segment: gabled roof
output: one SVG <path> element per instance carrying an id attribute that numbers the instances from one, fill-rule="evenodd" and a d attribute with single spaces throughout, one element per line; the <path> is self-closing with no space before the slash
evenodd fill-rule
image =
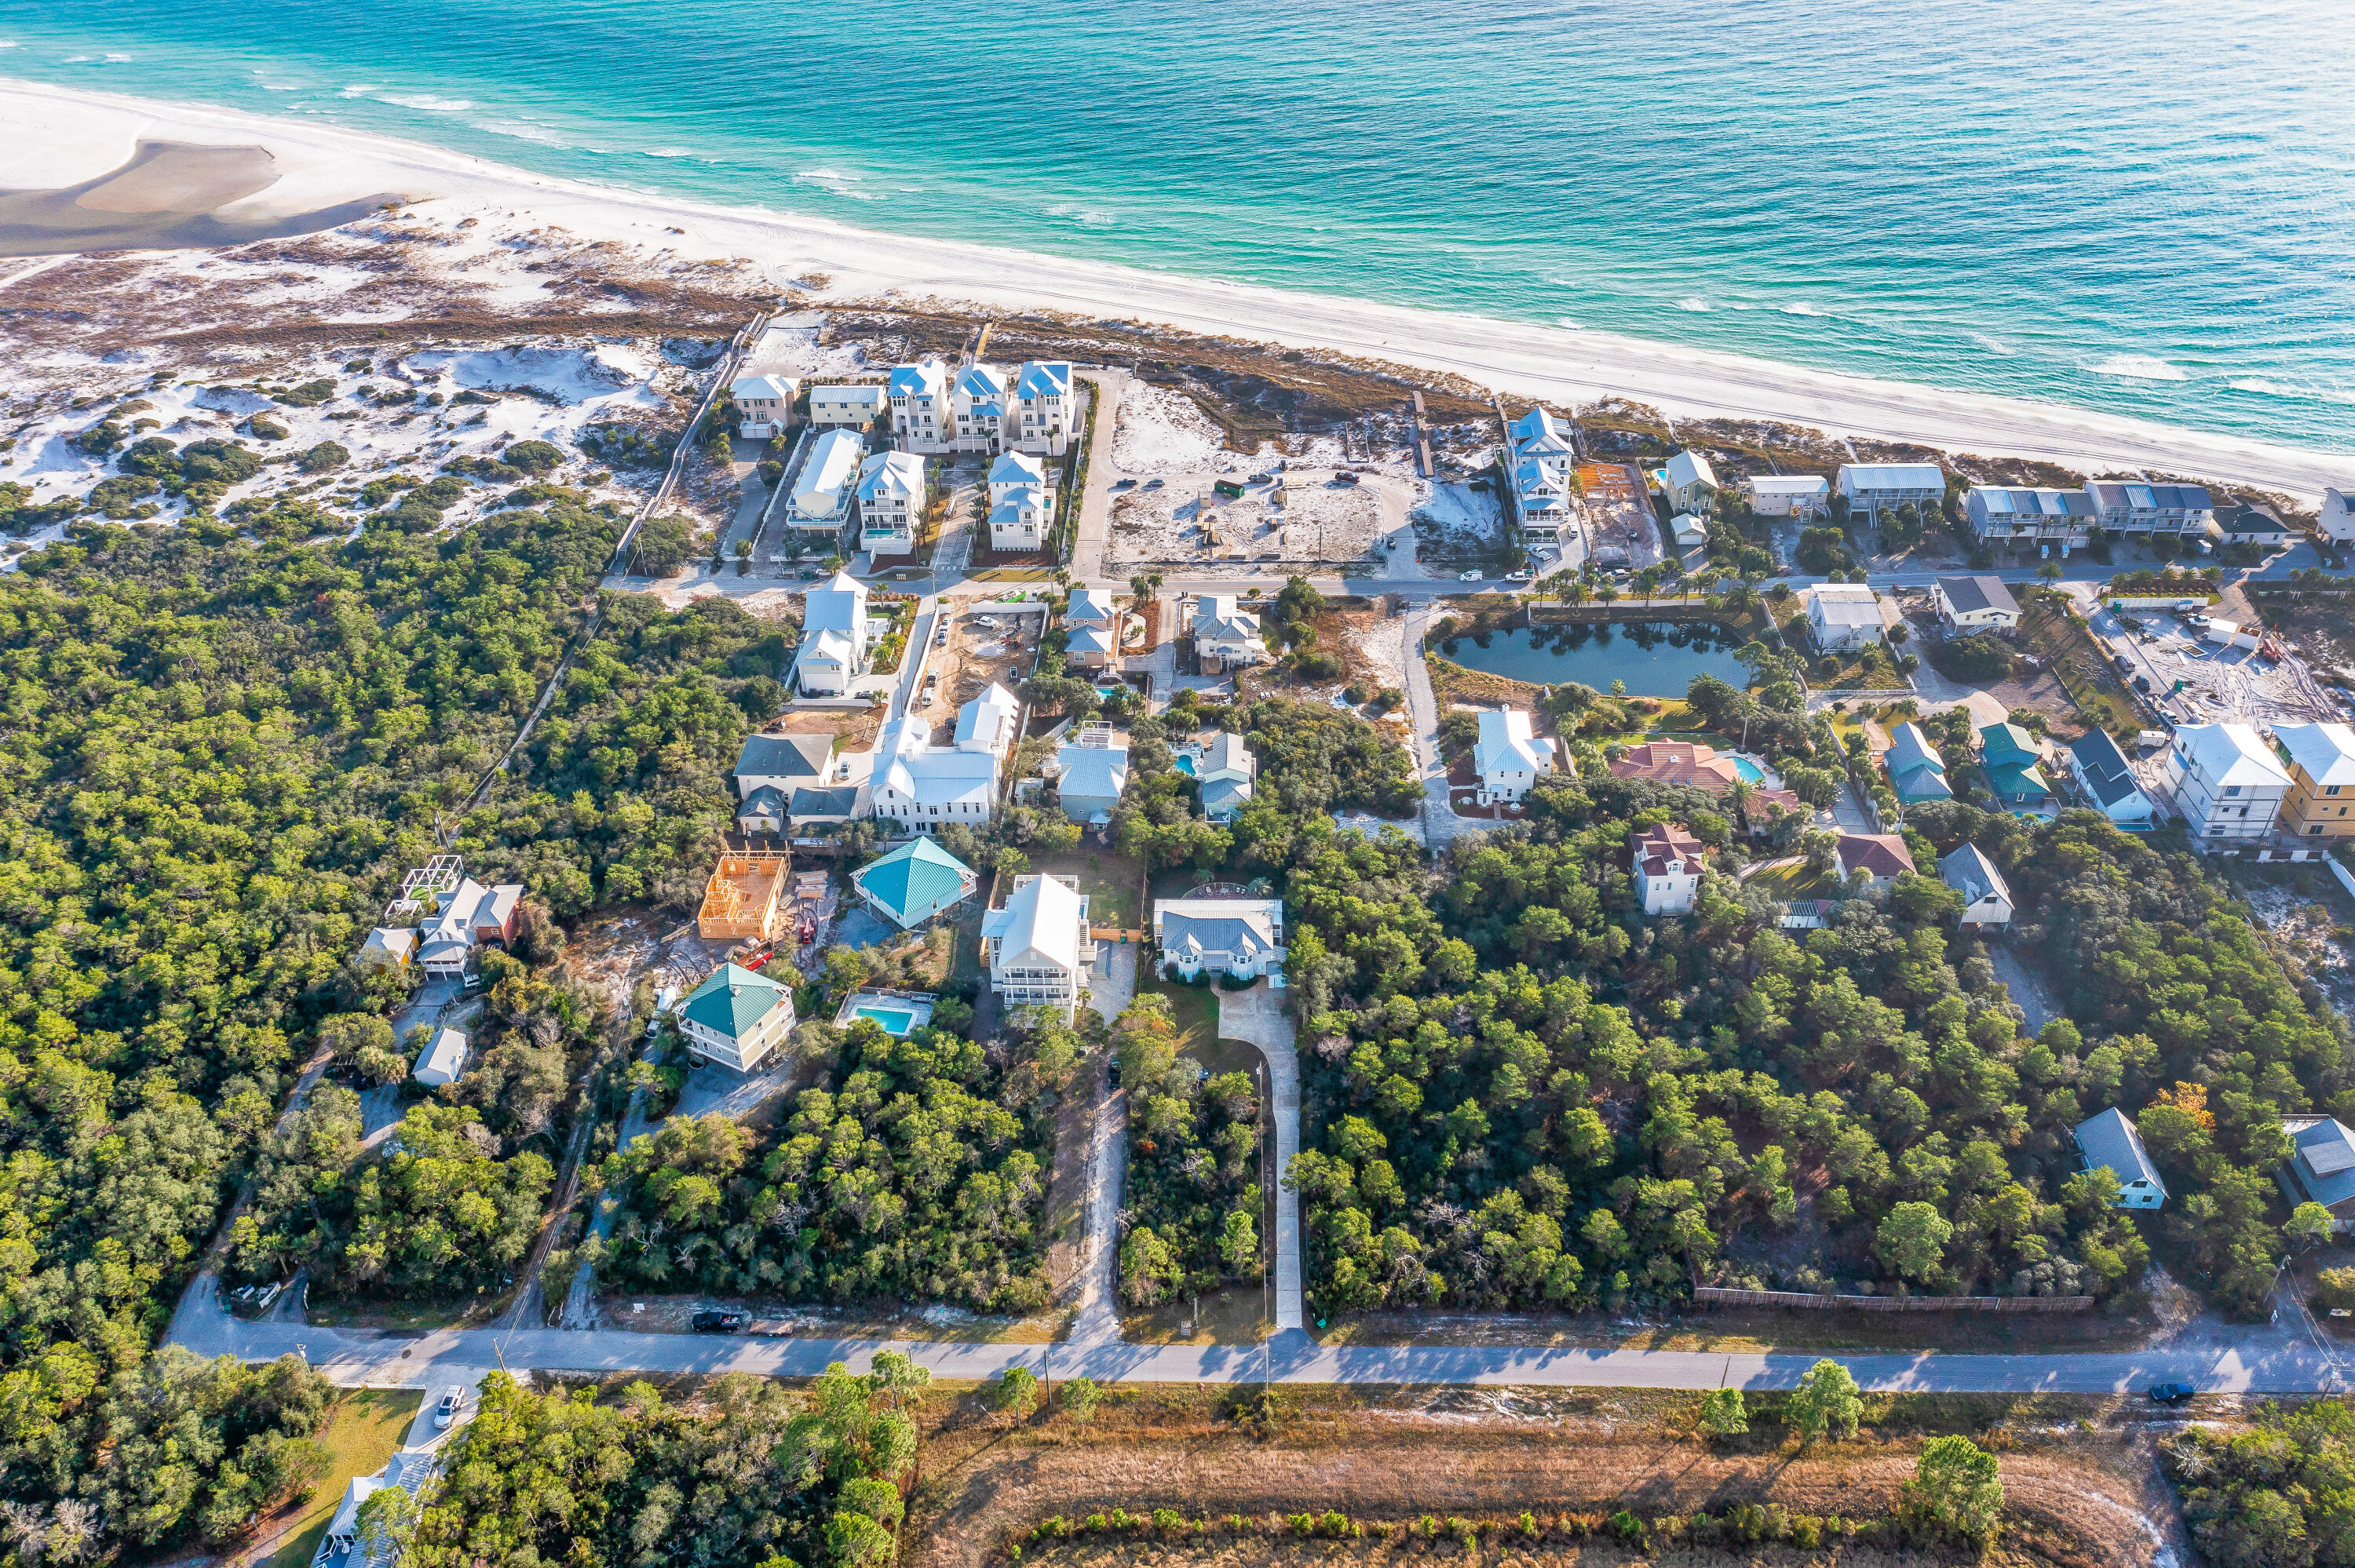
<path id="1" fill-rule="evenodd" d="M 1104 630 L 1091 625 L 1080 625 L 1071 628 L 1067 634 L 1066 644 L 1067 652 L 1095 653 L 1108 655 L 1114 652 L 1111 639 Z"/>
<path id="2" fill-rule="evenodd" d="M 868 588 L 846 572 L 838 570 L 826 583 L 808 591 L 805 598 L 805 631 L 836 630 L 856 638 L 863 633 Z"/>
<path id="3" fill-rule="evenodd" d="M 790 501 L 794 511 L 809 515 L 827 515 L 838 503 L 841 492 L 854 479 L 864 448 L 863 439 L 853 429 L 838 428 L 826 430 L 816 439 L 795 482 Z"/>
<path id="4" fill-rule="evenodd" d="M 1996 866 L 1975 844 L 1966 842 L 1939 861 L 1942 880 L 1963 895 L 1967 903 L 1975 903 L 1990 894 L 1998 895 L 2008 904 L 2013 902 L 2008 885 Z"/>
<path id="5" fill-rule="evenodd" d="M 1828 480 L 1817 475 L 1768 476 L 1753 474 L 1742 481 L 1755 495 L 1823 495 L 1828 492 Z"/>
<path id="6" fill-rule="evenodd" d="M 430 1083 L 448 1083 L 456 1079 L 465 1061 L 470 1046 L 469 1035 L 458 1030 L 444 1026 L 436 1029 L 415 1059 L 412 1069 L 414 1075 Z"/>
<path id="7" fill-rule="evenodd" d="M 1128 770 L 1128 754 L 1126 749 L 1065 746 L 1058 749 L 1059 774 L 1058 791 L 1066 797 L 1100 798 L 1119 796 L 1124 792 Z"/>
<path id="8" fill-rule="evenodd" d="M 1209 952 L 1229 953 L 1248 960 L 1275 951 L 1274 927 L 1269 910 L 1259 901 L 1238 900 L 1222 909 L 1205 911 L 1162 911 L 1156 920 L 1164 953 L 1194 958 Z"/>
<path id="9" fill-rule="evenodd" d="M 2275 737 L 2294 764 L 2305 771 L 2317 787 L 2355 785 L 2355 730 L 2341 722 L 2275 726 Z"/>
<path id="10" fill-rule="evenodd" d="M 774 785 L 762 785 L 743 797 L 738 814 L 740 820 L 753 818 L 783 818 L 787 813 L 787 795 Z"/>
<path id="11" fill-rule="evenodd" d="M 866 792 L 865 786 L 856 783 L 825 788 L 800 786 L 794 789 L 787 810 L 789 821 L 799 822 L 814 820 L 847 820 L 862 814 L 861 797 Z"/>
<path id="12" fill-rule="evenodd" d="M 1924 767 L 1945 771 L 1943 760 L 1918 725 L 1908 721 L 1891 731 L 1891 744 L 1883 759 L 1892 777 Z"/>
<path id="13" fill-rule="evenodd" d="M 2074 1138 L 2089 1169 L 2108 1168 L 2124 1186 L 2138 1180 L 2147 1181 L 2164 1200 L 2168 1192 L 2140 1139 L 2137 1126 L 2115 1106 L 2085 1120 L 2075 1128 Z"/>
<path id="14" fill-rule="evenodd" d="M 2286 1118 L 2282 1125 L 2297 1150 L 2291 1166 L 2300 1186 L 2316 1201 L 2330 1207 L 2355 1197 L 2355 1133 L 2331 1117 Z"/>
<path id="15" fill-rule="evenodd" d="M 1004 397 L 1007 384 L 1007 374 L 999 367 L 976 362 L 960 371 L 956 379 L 956 387 L 959 393 L 969 399 L 994 400 Z"/>
<path id="16" fill-rule="evenodd" d="M 1935 584 L 1957 614 L 1991 609 L 2016 617 L 2019 613 L 2018 605 L 2009 588 L 1999 578 L 1986 575 L 1939 577 Z"/>
<path id="17" fill-rule="evenodd" d="M 2141 791 L 2141 785 L 2125 755 L 2107 733 L 2094 728 L 2071 744 L 2070 747 L 2080 779 L 2103 807 L 2109 808 Z"/>
<path id="18" fill-rule="evenodd" d="M 1069 972 L 1077 972 L 1080 925 L 1084 906 L 1078 892 L 1050 874 L 1033 874 L 1023 879 L 1004 907 L 984 914 L 982 936 L 996 941 L 999 962 L 1033 952 Z"/>
<path id="19" fill-rule="evenodd" d="M 1696 482 L 1714 488 L 1718 482 L 1705 455 L 1687 450 L 1672 456 L 1666 466 L 1667 478 L 1671 486 L 1679 488 Z"/>
<path id="20" fill-rule="evenodd" d="M 1631 848 L 1631 866 L 1645 875 L 1660 876 L 1678 871 L 1697 874 L 1704 868 L 1703 846 L 1682 824 L 1669 823 L 1651 827 L 1633 835 Z"/>
<path id="21" fill-rule="evenodd" d="M 1255 785 L 1249 779 L 1226 778 L 1211 779 L 1200 785 L 1200 797 L 1206 816 L 1215 819 L 1240 810 L 1242 803 L 1252 798 Z"/>
<path id="22" fill-rule="evenodd" d="M 2008 722 L 1984 726 L 1980 731 L 1983 758 L 1990 766 L 2032 767 L 2041 761 L 2041 754 L 2031 735 L 2022 727 Z"/>
<path id="23" fill-rule="evenodd" d="M 1910 853 L 1901 836 L 1893 834 L 1859 834 L 1839 833 L 1837 838 L 1837 853 L 1844 875 L 1862 868 L 1877 880 L 1916 870 Z"/>
<path id="24" fill-rule="evenodd" d="M 1238 609 L 1234 596 L 1207 596 L 1199 599 L 1194 617 L 1194 631 L 1197 639 L 1216 641 L 1256 641 L 1262 635 L 1258 615 Z"/>
<path id="25" fill-rule="evenodd" d="M 987 482 L 991 486 L 1014 485 L 1044 486 L 1047 475 L 1044 464 L 1029 454 L 1017 450 L 1008 450 L 996 459 L 988 471 Z"/>
<path id="26" fill-rule="evenodd" d="M 1117 615 L 1116 600 L 1112 593 L 1102 588 L 1084 588 L 1072 590 L 1067 601 L 1065 618 L 1068 622 L 1092 622 L 1108 626 Z"/>
<path id="27" fill-rule="evenodd" d="M 734 768 L 736 776 L 794 779 L 822 779 L 832 757 L 833 736 L 822 735 L 756 735 L 746 738 Z"/>
<path id="28" fill-rule="evenodd" d="M 1878 594 L 1866 584 L 1821 584 L 1811 589 L 1811 618 L 1828 627 L 1881 627 L 1883 623 Z"/>
<path id="29" fill-rule="evenodd" d="M 1533 407 L 1526 414 L 1511 422 L 1508 430 L 1516 456 L 1573 455 L 1573 448 L 1549 410 L 1541 407 Z"/>
<path id="30" fill-rule="evenodd" d="M 1241 771 L 1246 779 L 1256 778 L 1257 763 L 1241 735 L 1224 731 L 1207 748 L 1199 765 L 1200 776 L 1206 778 L 1224 772 Z"/>
<path id="31" fill-rule="evenodd" d="M 954 744 L 962 748 L 970 748 L 977 745 L 995 750 L 1007 739 L 1006 732 L 1018 711 L 1018 699 L 1000 683 L 994 681 L 984 692 L 959 707 Z"/>
<path id="32" fill-rule="evenodd" d="M 759 972 L 726 962 L 690 993 L 681 1011 L 685 1018 L 730 1040 L 741 1040 L 780 1005 L 790 1005 L 790 993 L 778 982 Z"/>
<path id="33" fill-rule="evenodd" d="M 2203 486 L 2147 483 L 2137 482 L 2090 482 L 2083 487 L 2102 510 L 2212 512 L 2213 506 L 2210 493 Z"/>
<path id="34" fill-rule="evenodd" d="M 813 403 L 863 404 L 879 407 L 887 398 L 888 389 L 883 384 L 862 384 L 858 385 L 824 385 L 813 387 L 811 394 Z"/>
<path id="35" fill-rule="evenodd" d="M 1474 769 L 1484 774 L 1495 769 L 1538 772 L 1550 770 L 1553 762 L 1550 747 L 1532 737 L 1529 714 L 1519 709 L 1483 713 L 1478 715 L 1478 739 L 1475 748 Z"/>
<path id="36" fill-rule="evenodd" d="M 930 911 L 954 900 L 972 889 L 977 880 L 975 873 L 943 849 L 930 835 L 919 835 L 854 874 L 853 879 L 866 896 L 888 909 L 903 926 L 911 923 L 911 911 Z"/>
<path id="37" fill-rule="evenodd" d="M 2175 733 L 2175 747 L 2214 786 L 2288 787 L 2289 776 L 2253 728 L 2245 724 L 2212 724 L 2185 726 Z"/>

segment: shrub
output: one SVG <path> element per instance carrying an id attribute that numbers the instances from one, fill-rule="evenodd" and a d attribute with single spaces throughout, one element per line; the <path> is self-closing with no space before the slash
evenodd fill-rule
<path id="1" fill-rule="evenodd" d="M 1706 1430 L 1716 1436 L 1733 1436 L 1746 1433 L 1748 1429 L 1746 1406 L 1742 1391 L 1732 1388 L 1721 1388 L 1710 1393 L 1703 1400 L 1700 1414 L 1701 1423 Z"/>
<path id="2" fill-rule="evenodd" d="M 1091 1423 L 1103 1397 L 1103 1389 L 1094 1380 L 1082 1376 L 1068 1380 L 1058 1393 L 1057 1404 L 1075 1421 L 1084 1424 Z"/>
<path id="3" fill-rule="evenodd" d="M 303 452 L 297 461 L 296 467 L 304 473 L 315 473 L 328 471 L 344 465 L 349 459 L 349 450 L 338 442 L 328 440 L 318 443 Z"/>
<path id="4" fill-rule="evenodd" d="M 1028 1368 L 1018 1365 L 1007 1369 L 992 1386 L 991 1397 L 994 1409 L 1024 1416 L 1031 1413 L 1037 1404 L 1039 1380 Z"/>
<path id="5" fill-rule="evenodd" d="M 2314 1303 L 2326 1310 L 2338 1309 L 2355 1310 L 2355 1266 L 2322 1269 L 2318 1277 Z"/>
<path id="6" fill-rule="evenodd" d="M 1828 1359 L 1819 1360 L 1807 1372 L 1787 1404 L 1786 1414 L 1790 1425 L 1801 1434 L 1804 1440 L 1812 1440 L 1828 1430 L 1841 1438 L 1854 1436 L 1863 1409 L 1855 1381 L 1844 1366 Z"/>
<path id="7" fill-rule="evenodd" d="M 1918 1462 L 1916 1476 L 1901 1489 L 1901 1513 L 1914 1526 L 1943 1536 L 1982 1545 L 1993 1540 L 1998 1530 L 2003 1497 L 1996 1459 L 1965 1436 L 1951 1435 L 1935 1439 L 1926 1446 Z"/>

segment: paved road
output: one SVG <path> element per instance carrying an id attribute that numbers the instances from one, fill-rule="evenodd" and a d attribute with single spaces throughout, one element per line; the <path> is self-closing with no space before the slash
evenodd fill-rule
<path id="1" fill-rule="evenodd" d="M 1219 993 L 1220 1035 L 1252 1043 L 1267 1061 L 1275 1145 L 1275 1223 L 1274 1326 L 1279 1331 L 1303 1329 L 1303 1236 L 1298 1193 L 1282 1184 L 1299 1146 L 1301 1102 L 1295 1023 L 1284 1006 L 1284 998 L 1263 980 L 1243 991 Z"/>

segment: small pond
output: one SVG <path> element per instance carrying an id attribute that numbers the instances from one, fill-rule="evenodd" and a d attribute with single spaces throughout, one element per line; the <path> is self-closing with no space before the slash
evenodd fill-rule
<path id="1" fill-rule="evenodd" d="M 1614 681 L 1623 682 L 1629 695 L 1682 697 L 1696 676 L 1711 673 L 1739 690 L 1748 683 L 1749 671 L 1732 656 L 1742 640 L 1712 623 L 1658 621 L 1540 625 L 1450 639 L 1433 649 L 1440 656 L 1472 670 L 1537 683 L 1553 684 L 1575 681 L 1608 694 Z"/>

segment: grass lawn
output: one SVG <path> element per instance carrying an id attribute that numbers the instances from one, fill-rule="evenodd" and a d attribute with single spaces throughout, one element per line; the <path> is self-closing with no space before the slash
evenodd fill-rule
<path id="1" fill-rule="evenodd" d="M 1815 872 L 1802 861 L 1784 865 L 1771 866 L 1754 873 L 1744 880 L 1744 885 L 1757 888 L 1780 903 L 1834 896 L 1839 890 L 1839 881 L 1835 874 Z"/>
<path id="2" fill-rule="evenodd" d="M 280 1516 L 276 1526 L 285 1531 L 263 1568 L 306 1568 L 351 1479 L 377 1473 L 400 1446 L 425 1395 L 422 1390 L 357 1390 L 334 1405 L 318 1439 L 330 1456 L 330 1469 L 305 1502 Z"/>
<path id="3" fill-rule="evenodd" d="M 1078 877 L 1081 892 L 1089 898 L 1091 925 L 1141 930 L 1140 883 L 1142 868 L 1134 861 L 1115 853 L 1076 853 L 1039 856 L 1031 866 L 1032 871 Z"/>
<path id="4" fill-rule="evenodd" d="M 1215 1046 L 1218 1039 L 1218 1012 L 1215 991 L 1171 983 L 1158 978 L 1139 978 L 1138 993 L 1154 992 L 1167 997 L 1170 1003 L 1173 1019 L 1179 1034 L 1181 1053 L 1201 1056 L 1203 1052 Z"/>

